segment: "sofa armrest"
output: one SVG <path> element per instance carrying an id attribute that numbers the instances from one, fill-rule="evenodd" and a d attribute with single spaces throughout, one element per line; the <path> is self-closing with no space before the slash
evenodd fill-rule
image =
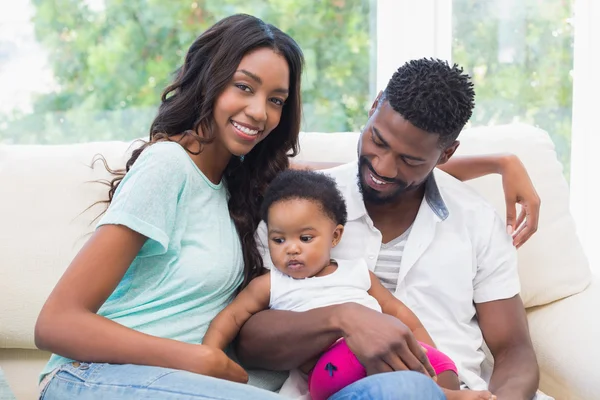
<path id="1" fill-rule="evenodd" d="M 581 293 L 547 305 L 528 310 L 528 316 L 531 334 L 541 372 L 540 389 L 558 400 L 566 399 L 573 400 L 585 400 L 598 398 L 600 391 L 600 375 L 598 371 L 598 360 L 600 360 L 600 346 L 597 341 L 600 336 L 600 320 L 598 312 L 600 305 L 600 278 L 596 275 L 590 285 Z"/>

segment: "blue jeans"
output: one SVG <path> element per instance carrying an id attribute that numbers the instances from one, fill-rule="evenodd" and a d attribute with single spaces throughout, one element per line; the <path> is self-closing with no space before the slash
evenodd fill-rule
<path id="1" fill-rule="evenodd" d="M 68 399 L 89 400 L 130 400 L 143 399 L 180 400 L 205 399 L 232 400 L 283 400 L 284 396 L 248 385 L 235 383 L 188 372 L 157 367 L 130 365 L 92 364 L 82 363 L 78 366 L 65 364 L 50 381 L 41 394 L 41 400 L 64 400 Z M 442 400 L 446 398 L 434 381 L 420 374 L 412 372 L 395 372 L 371 376 L 352 384 L 330 398 L 330 400 L 386 400 L 390 399 L 413 400 Z"/>

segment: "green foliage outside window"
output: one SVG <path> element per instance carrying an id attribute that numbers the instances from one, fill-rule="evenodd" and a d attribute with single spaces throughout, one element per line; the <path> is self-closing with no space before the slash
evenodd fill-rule
<path id="1" fill-rule="evenodd" d="M 160 98 L 161 93 L 182 61 L 188 47 L 201 32 L 223 17 L 236 13 L 249 13 L 277 26 L 297 40 L 305 54 L 306 65 L 302 88 L 304 108 L 303 129 L 307 131 L 356 131 L 364 124 L 370 97 L 372 33 L 370 0 L 339 0 L 323 1 L 301 0 L 177 0 L 104 0 L 98 9 L 91 6 L 99 1 L 65 0 L 34 0 L 35 14 L 33 20 L 37 39 L 49 53 L 50 62 L 58 88 L 55 92 L 35 96 L 33 113 L 0 115 L 0 141 L 12 143 L 61 143 L 95 141 L 114 139 L 124 140 L 146 136 Z"/>
<path id="2" fill-rule="evenodd" d="M 476 108 L 471 121 L 472 125 L 505 124 L 516 120 L 540 127 L 550 134 L 568 177 L 569 170 L 572 111 L 573 26 L 572 21 L 572 0 L 453 0 L 453 60 L 464 67 L 474 80 L 476 92 Z"/>

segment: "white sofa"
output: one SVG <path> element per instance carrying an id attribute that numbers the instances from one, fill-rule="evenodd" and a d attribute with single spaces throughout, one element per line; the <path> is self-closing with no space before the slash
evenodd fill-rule
<path id="1" fill-rule="evenodd" d="M 17 399 L 36 399 L 37 375 L 49 355 L 35 349 L 33 337 L 34 324 L 40 308 L 62 273 L 94 227 L 93 218 L 102 210 L 102 206 L 87 207 L 106 197 L 106 187 L 91 181 L 109 177 L 99 162 L 94 169 L 88 166 L 96 153 L 104 154 L 113 168 L 123 165 L 125 153 L 132 143 L 118 142 L 106 142 L 59 146 L 18 146 L 0 145 L 0 288 L 0 365 Z M 524 124 L 489 128 L 467 129 L 461 136 L 460 155 L 509 151 L 519 155 L 526 166 L 542 199 L 542 210 L 538 232 L 519 252 L 519 264 L 522 283 L 522 296 L 527 307 L 532 335 L 542 372 L 541 389 L 558 400 L 575 399 L 587 400 L 600 398 L 600 370 L 596 364 L 600 358 L 598 309 L 600 305 L 600 282 L 591 273 L 576 234 L 573 220 L 568 209 L 568 187 L 555 154 L 553 144 L 546 133 Z M 301 160 L 343 162 L 355 159 L 357 138 L 355 133 L 320 134 L 307 133 L 302 136 Z M 504 216 L 504 203 L 499 176 L 490 176 L 470 183 L 496 206 L 500 214 Z"/>

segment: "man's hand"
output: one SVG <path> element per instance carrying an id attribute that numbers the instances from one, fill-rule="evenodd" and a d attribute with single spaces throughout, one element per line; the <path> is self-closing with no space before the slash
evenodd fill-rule
<path id="1" fill-rule="evenodd" d="M 435 378 L 435 372 L 422 348 L 414 337 L 409 328 L 396 318 L 385 314 L 374 311 L 358 304 L 348 303 L 340 314 L 342 332 L 348 346 L 366 368 L 368 375 L 385 372 L 408 370 L 420 372 Z"/>
<path id="2" fill-rule="evenodd" d="M 501 171 L 503 187 L 505 195 L 507 219 L 507 232 L 513 236 L 513 244 L 518 248 L 522 245 L 537 231 L 541 201 L 524 166 L 518 157 L 514 155 L 508 155 L 503 157 L 501 165 Z M 522 210 L 517 218 L 516 204 L 521 204 Z"/>

